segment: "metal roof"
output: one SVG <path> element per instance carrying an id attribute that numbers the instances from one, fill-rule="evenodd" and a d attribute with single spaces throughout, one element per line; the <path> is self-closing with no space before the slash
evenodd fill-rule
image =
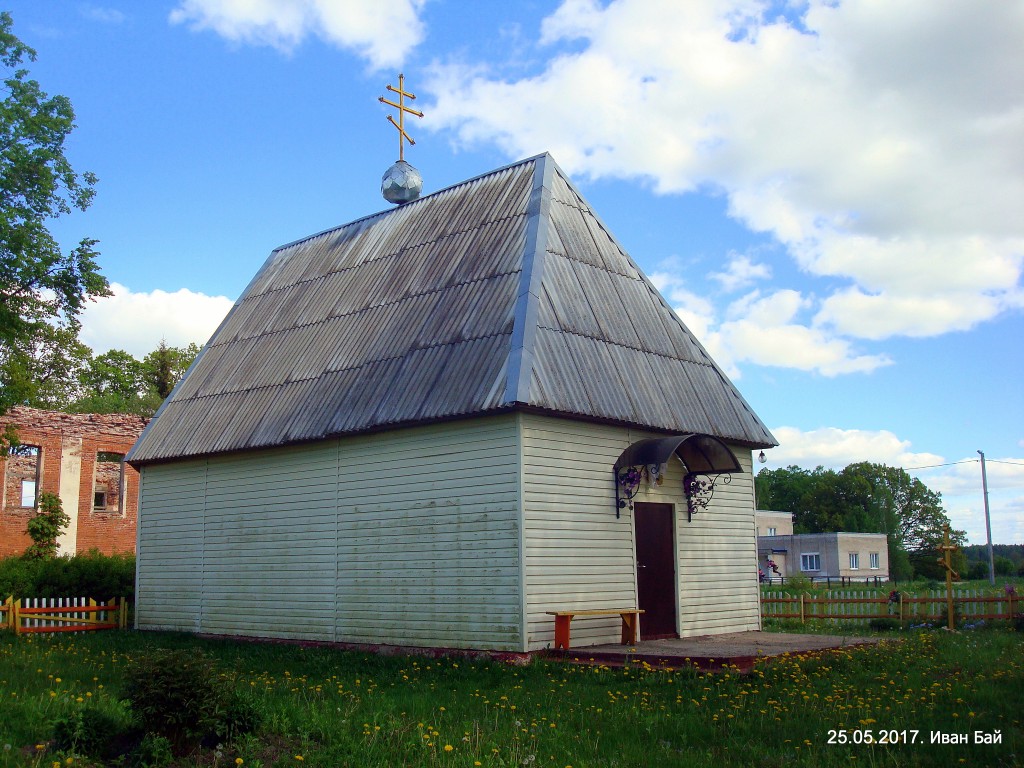
<path id="1" fill-rule="evenodd" d="M 521 407 L 660 430 L 705 433 L 760 448 L 777 443 L 721 370 L 607 230 L 549 155 L 542 154 L 379 214 L 280 247 L 272 253 L 130 453 L 135 464 L 279 445 Z"/>

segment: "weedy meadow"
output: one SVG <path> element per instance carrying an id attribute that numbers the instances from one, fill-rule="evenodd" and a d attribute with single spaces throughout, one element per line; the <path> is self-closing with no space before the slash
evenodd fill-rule
<path id="1" fill-rule="evenodd" d="M 41 767 L 118 765 L 150 768 L 201 766 L 266 768 L 288 766 L 485 766 L 492 767 L 731 766 L 1018 765 L 1024 759 L 1022 634 L 1004 628 L 973 632 L 913 631 L 900 633 L 900 640 L 813 655 L 789 655 L 759 662 L 749 674 L 726 666 L 715 671 L 658 668 L 636 662 L 621 668 L 538 660 L 524 666 L 468 657 L 384 656 L 319 647 L 203 639 L 177 634 L 123 632 L 27 637 L 0 633 L 0 765 Z"/>

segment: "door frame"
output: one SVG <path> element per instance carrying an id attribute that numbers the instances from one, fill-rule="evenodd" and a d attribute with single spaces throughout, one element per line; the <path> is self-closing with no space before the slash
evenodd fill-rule
<path id="1" fill-rule="evenodd" d="M 638 609 L 640 605 L 639 568 L 637 549 L 637 517 L 635 507 L 644 505 L 669 507 L 672 536 L 671 557 L 673 613 L 674 617 L 673 626 L 673 637 L 679 638 L 681 623 L 680 588 L 680 578 L 678 542 L 678 521 L 677 506 L 674 502 L 663 501 L 635 502 L 632 524 L 634 585 Z M 644 615 L 639 615 L 639 624 L 638 641 L 643 637 Z"/>

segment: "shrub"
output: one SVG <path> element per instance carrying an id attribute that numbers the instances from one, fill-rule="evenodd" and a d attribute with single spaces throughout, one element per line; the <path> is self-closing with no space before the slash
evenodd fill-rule
<path id="1" fill-rule="evenodd" d="M 5 599 L 9 596 L 36 596 L 36 589 L 37 577 L 42 561 L 25 559 L 21 557 L 7 557 L 0 560 L 0 599 Z"/>
<path id="2" fill-rule="evenodd" d="M 999 555 L 994 556 L 994 570 L 997 575 L 1006 576 L 1012 575 L 1016 569 L 1014 562 L 1010 558 Z"/>
<path id="3" fill-rule="evenodd" d="M 114 759 L 124 753 L 127 745 L 139 738 L 125 721 L 95 707 L 88 707 L 81 709 L 73 710 L 66 716 L 55 722 L 54 729 L 54 746 L 56 750 L 106 761 Z"/>
<path id="4" fill-rule="evenodd" d="M 967 576 L 968 579 L 973 580 L 983 580 L 988 578 L 989 574 L 989 570 L 988 563 L 983 561 L 972 561 L 969 565 Z"/>
<path id="5" fill-rule="evenodd" d="M 173 755 L 171 743 L 167 738 L 150 734 L 145 734 L 133 757 L 131 764 L 143 768 L 164 768 L 173 762 Z"/>
<path id="6" fill-rule="evenodd" d="M 100 600 L 121 597 L 134 599 L 135 556 L 131 554 L 104 555 L 97 552 L 57 557 L 46 560 L 11 557 L 0 559 L 0 597 L 11 595 L 18 597 L 92 597 Z"/>
<path id="7" fill-rule="evenodd" d="M 874 618 L 869 621 L 869 627 L 874 630 L 881 631 L 893 631 L 901 629 L 901 623 L 898 619 L 886 618 Z"/>
<path id="8" fill-rule="evenodd" d="M 256 729 L 260 723 L 260 714 L 252 701 L 241 697 L 234 691 L 232 683 L 219 674 L 213 662 L 201 650 L 159 649 L 136 659 L 126 670 L 124 692 L 134 715 L 147 733 L 168 739 L 176 751 L 183 752 L 205 740 L 214 737 L 227 741 Z"/>
<path id="9" fill-rule="evenodd" d="M 799 594 L 801 593 L 806 594 L 811 592 L 813 588 L 813 583 L 808 577 L 801 575 L 794 575 L 786 579 L 784 587 L 787 592 Z"/>
<path id="10" fill-rule="evenodd" d="M 32 559 L 49 559 L 55 557 L 58 549 L 58 539 L 62 530 L 69 524 L 71 518 L 63 511 L 61 499 L 55 494 L 48 492 L 39 493 L 38 513 L 27 522 L 27 532 L 33 542 L 25 552 L 25 557 Z"/>
<path id="11" fill-rule="evenodd" d="M 135 557 L 131 554 L 104 555 L 95 551 L 90 553 L 58 558 L 42 563 L 37 573 L 35 597 L 81 596 L 101 599 L 125 597 L 134 598 Z"/>

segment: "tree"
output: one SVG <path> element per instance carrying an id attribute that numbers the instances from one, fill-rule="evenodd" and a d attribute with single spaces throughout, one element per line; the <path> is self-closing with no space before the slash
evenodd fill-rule
<path id="1" fill-rule="evenodd" d="M 88 413 L 132 413 L 144 416 L 152 416 L 201 350 L 193 343 L 185 347 L 170 347 L 162 340 L 160 346 L 140 361 L 124 350 L 111 350 L 94 358 L 89 358 L 79 375 L 79 396 L 65 406 L 69 411 Z"/>
<path id="2" fill-rule="evenodd" d="M 38 513 L 27 522 L 27 533 L 34 542 L 24 553 L 26 558 L 33 559 L 51 559 L 57 554 L 58 546 L 58 539 L 62 531 L 70 523 L 70 517 L 63 511 L 61 499 L 54 493 L 44 492 L 39 495 Z"/>
<path id="3" fill-rule="evenodd" d="M 815 476 L 810 472 L 797 466 L 792 465 L 784 469 L 772 470 L 763 469 L 756 475 L 755 486 L 758 509 L 784 511 L 795 513 L 803 510 L 804 504 L 803 498 L 815 484 Z M 821 471 L 821 466 L 816 471 Z"/>
<path id="4" fill-rule="evenodd" d="M 943 572 L 937 561 L 945 530 L 950 521 L 942 506 L 941 496 L 900 468 L 860 461 L 838 472 L 818 467 L 812 472 L 793 466 L 783 470 L 761 471 L 755 480 L 759 508 L 793 512 L 795 516 L 795 530 L 799 533 L 838 531 L 887 533 L 889 539 L 890 571 L 899 578 L 908 578 L 911 565 L 923 575 L 938 578 Z M 953 568 L 966 571 L 966 559 L 962 553 L 955 553 Z M 951 542 L 961 546 L 967 537 L 963 531 L 952 530 Z"/>
<path id="5" fill-rule="evenodd" d="M 165 340 L 161 340 L 160 344 L 157 349 L 147 355 L 142 362 L 143 372 L 148 387 L 158 395 L 162 400 L 169 396 L 174 387 L 200 352 L 200 347 L 194 342 L 183 348 L 167 347 Z"/>
<path id="6" fill-rule="evenodd" d="M 81 379 L 92 359 L 92 350 L 78 339 L 77 332 L 70 328 L 56 328 L 51 337 L 55 344 L 33 344 L 24 370 L 31 378 L 33 389 L 32 395 L 24 400 L 25 405 L 50 410 L 61 410 L 84 395 Z"/>
<path id="7" fill-rule="evenodd" d="M 20 65 L 26 60 L 34 61 L 37 53 L 12 34 L 13 20 L 8 12 L 0 12 L 0 62 L 6 69 L 6 96 L 0 104 L 0 413 L 32 397 L 38 386 L 31 372 L 40 350 L 51 351 L 59 349 L 67 330 L 77 335 L 80 314 L 86 301 L 111 294 L 96 262 L 95 240 L 85 238 L 69 253 L 65 253 L 47 228 L 48 222 L 75 209 L 86 210 L 93 200 L 96 177 L 90 173 L 77 174 L 66 157 L 64 143 L 75 126 L 73 106 L 65 96 L 48 96 Z"/>

